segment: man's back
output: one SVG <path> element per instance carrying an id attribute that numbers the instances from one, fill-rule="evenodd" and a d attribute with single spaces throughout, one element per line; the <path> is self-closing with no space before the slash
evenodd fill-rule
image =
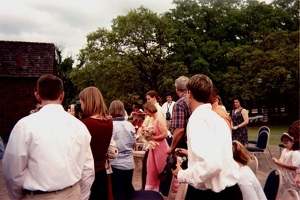
<path id="1" fill-rule="evenodd" d="M 38 112 L 21 119 L 15 126 L 12 131 L 8 142 L 5 155 L 3 159 L 3 173 L 6 184 L 10 191 L 26 189 L 32 191 L 40 190 L 41 191 L 54 191 L 63 189 L 78 182 L 85 176 L 90 179 L 88 184 L 92 184 L 94 170 L 93 159 L 90 148 L 90 141 L 91 137 L 87 129 L 83 123 L 65 111 L 61 105 L 57 104 L 48 104 Z M 14 198 L 21 194 L 17 192 L 14 196 L 9 195 Z M 84 169 L 88 171 L 83 173 Z"/>
<path id="2" fill-rule="evenodd" d="M 202 163 L 199 169 L 202 173 L 200 178 L 195 178 L 192 171 L 186 170 L 187 176 L 192 176 L 187 179 L 191 180 L 194 179 L 197 184 L 194 186 L 203 189 L 211 189 L 218 192 L 228 185 L 225 184 L 231 184 L 230 186 L 236 183 L 239 176 L 237 164 L 234 162 L 232 154 L 230 131 L 226 123 L 221 117 L 211 110 L 210 104 L 206 104 L 199 107 L 194 111 L 189 120 L 188 129 L 188 141 L 190 149 L 188 149 L 189 163 L 192 166 L 197 163 Z M 202 162 L 199 161 L 199 157 L 201 157 Z M 197 155 L 193 154 L 197 151 Z"/>

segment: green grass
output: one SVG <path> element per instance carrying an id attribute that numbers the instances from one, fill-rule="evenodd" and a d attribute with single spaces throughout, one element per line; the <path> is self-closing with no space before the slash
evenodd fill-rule
<path id="1" fill-rule="evenodd" d="M 250 124 L 248 127 L 248 139 L 251 140 L 256 140 L 257 138 L 258 129 L 262 126 L 268 126 L 270 129 L 270 136 L 269 145 L 272 146 L 277 146 L 281 143 L 280 139 L 282 134 L 287 131 L 290 124 L 284 123 L 280 124 L 265 124 L 267 125 L 259 124 Z"/>

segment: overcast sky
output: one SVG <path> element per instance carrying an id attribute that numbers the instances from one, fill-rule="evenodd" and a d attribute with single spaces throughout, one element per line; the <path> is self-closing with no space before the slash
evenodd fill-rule
<path id="1" fill-rule="evenodd" d="M 111 28 L 111 21 L 120 15 L 126 15 L 132 9 L 136 9 L 142 5 L 150 10 L 159 14 L 165 12 L 174 7 L 171 0 L 87 0 L 83 1 L 79 0 L 53 0 L 49 1 L 39 0 L 0 0 L 0 40 L 38 42 L 42 42 L 53 43 L 64 48 L 64 54 L 76 56 L 81 48 L 86 44 L 86 35 L 100 28 Z"/>
<path id="2" fill-rule="evenodd" d="M 159 14 L 166 12 L 175 7 L 172 0 L 87 0 L 83 1 L 79 0 L 53 0 L 49 1 L 39 0 L 0 0 L 0 40 L 13 41 L 43 42 L 52 43 L 63 48 L 64 55 L 71 55 L 76 57 L 79 51 L 86 43 L 86 35 L 100 28 L 105 28 L 109 29 L 111 25 L 111 21 L 120 15 L 126 15 L 132 9 L 136 9 L 142 5 L 150 10 Z"/>

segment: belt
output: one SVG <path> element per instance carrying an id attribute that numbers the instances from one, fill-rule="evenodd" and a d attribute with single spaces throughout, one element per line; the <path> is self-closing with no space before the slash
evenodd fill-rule
<path id="1" fill-rule="evenodd" d="M 22 190 L 26 193 L 25 194 L 37 195 L 51 193 L 56 193 L 62 191 L 66 189 L 71 188 L 77 184 L 78 184 L 78 182 L 76 183 L 73 185 L 72 185 L 60 190 L 50 191 L 45 191 L 37 190 L 33 191 L 25 189 Z"/>
<path id="2" fill-rule="evenodd" d="M 29 191 L 31 190 L 24 189 L 25 194 L 37 195 L 41 194 L 45 194 L 54 192 L 58 192 L 60 190 L 54 191 L 50 191 L 52 192 L 38 190 L 34 191 Z"/>

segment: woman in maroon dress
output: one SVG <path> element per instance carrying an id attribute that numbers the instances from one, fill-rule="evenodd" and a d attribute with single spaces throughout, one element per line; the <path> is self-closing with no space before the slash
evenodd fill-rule
<path id="1" fill-rule="evenodd" d="M 105 165 L 107 158 L 107 151 L 112 137 L 113 125 L 112 118 L 108 115 L 108 111 L 106 106 L 102 95 L 98 88 L 94 87 L 86 87 L 79 95 L 81 106 L 83 113 L 83 117 L 82 121 L 88 129 L 92 137 L 91 142 L 91 148 L 93 155 L 94 159 L 95 173 L 95 180 L 92 186 L 91 191 L 90 199 L 108 199 L 108 177 L 106 171 Z"/>

